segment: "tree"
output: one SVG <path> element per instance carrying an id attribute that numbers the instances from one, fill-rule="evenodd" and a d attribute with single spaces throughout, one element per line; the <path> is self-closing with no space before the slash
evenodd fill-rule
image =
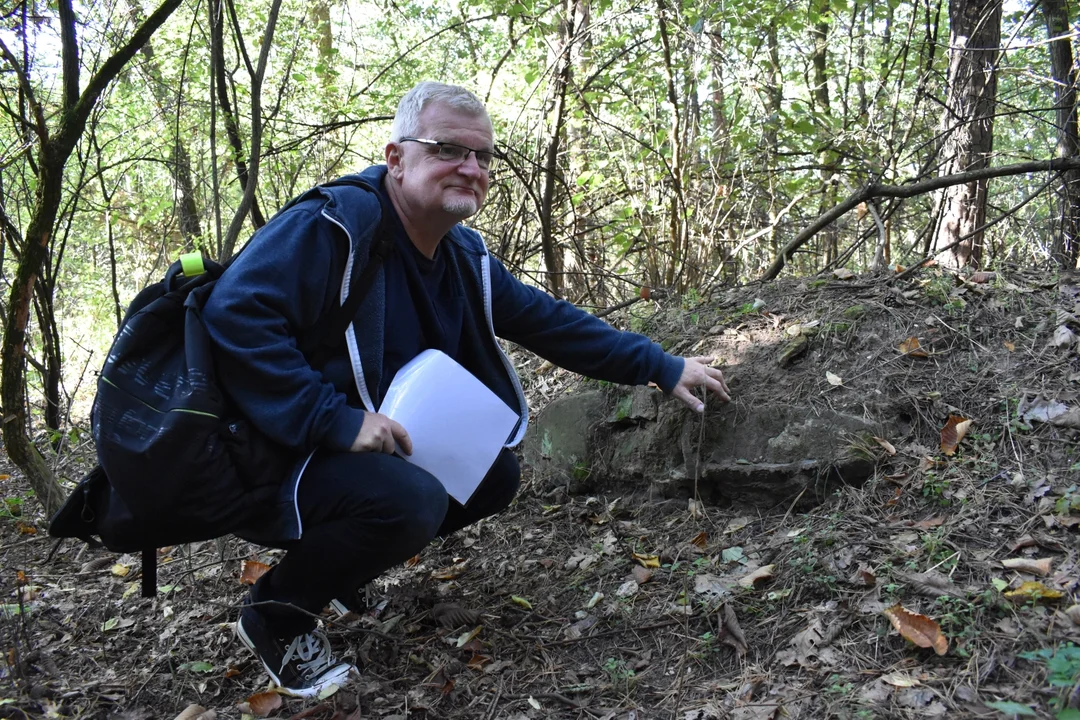
<path id="1" fill-rule="evenodd" d="M 997 86 L 997 66 L 1000 42 L 1002 0 L 949 0 L 950 35 L 949 66 L 943 115 L 939 175 L 945 176 L 989 167 L 994 138 L 993 131 Z M 939 262 L 957 268 L 969 264 L 977 266 L 981 262 L 987 199 L 987 180 L 981 180 L 950 187 L 938 195 L 937 227 L 933 237 L 935 250 L 940 250 Z"/>
<path id="2" fill-rule="evenodd" d="M 10 70 L 17 78 L 26 101 L 27 113 L 20 119 L 32 132 L 37 151 L 36 158 L 27 149 L 26 162 L 33 163 L 36 182 L 35 195 L 25 236 L 17 241 L 21 250 L 7 302 L 3 344 L 0 348 L 0 396 L 4 410 L 3 439 L 9 457 L 24 473 L 46 511 L 52 513 L 61 506 L 63 495 L 53 475 L 28 435 L 29 420 L 26 406 L 25 365 L 29 316 L 35 287 L 54 236 L 55 225 L 62 199 L 63 171 L 102 92 L 164 21 L 180 6 L 182 0 L 165 0 L 97 70 L 80 93 L 80 50 L 76 34 L 77 20 L 71 0 L 58 0 L 58 17 L 62 47 L 61 98 L 57 111 L 46 107 L 44 98 L 39 99 L 32 83 L 30 69 L 0 40 L 0 51 Z M 17 225 L 0 209 L 0 220 L 10 236 Z"/>
<path id="3" fill-rule="evenodd" d="M 1066 3 L 1062 0 L 1043 0 L 1041 4 L 1050 41 L 1049 48 L 1055 99 L 1057 142 L 1055 156 L 1060 158 L 1073 157 L 1080 154 L 1080 138 L 1077 115 L 1077 75 L 1070 35 L 1070 26 Z M 1051 257 L 1058 266 L 1067 269 L 1076 268 L 1080 247 L 1080 172 L 1074 171 L 1063 172 L 1058 190 L 1060 221 L 1051 249 Z"/>

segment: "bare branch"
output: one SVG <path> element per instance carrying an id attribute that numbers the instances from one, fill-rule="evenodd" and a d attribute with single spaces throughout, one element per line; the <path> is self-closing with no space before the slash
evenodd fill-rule
<path id="1" fill-rule="evenodd" d="M 62 51 L 63 107 L 66 112 L 72 110 L 78 101 L 79 93 L 80 72 L 77 40 L 76 33 L 76 17 L 70 0 L 59 0 L 58 5 Z"/>
<path id="2" fill-rule="evenodd" d="M 909 198 L 944 188 L 980 180 L 1039 172 L 1056 172 L 1067 170 L 1080 169 L 1080 156 L 1018 163 L 1009 165 L 986 168 L 934 178 L 920 182 L 903 185 L 889 185 L 869 184 L 855 192 L 841 203 L 824 213 L 783 247 L 761 279 L 765 281 L 776 278 L 795 251 L 826 227 L 863 202 L 878 197 Z"/>
<path id="3" fill-rule="evenodd" d="M 24 118 L 19 118 L 20 122 L 30 125 L 43 143 L 48 140 L 48 130 L 43 111 L 34 94 L 28 78 L 19 61 L 0 38 L 0 52 L 13 69 L 18 79 L 19 84 L 24 94 L 34 116 L 34 123 L 30 123 Z"/>

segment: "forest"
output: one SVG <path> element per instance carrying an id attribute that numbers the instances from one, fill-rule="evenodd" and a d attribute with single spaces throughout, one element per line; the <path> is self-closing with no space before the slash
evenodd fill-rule
<path id="1" fill-rule="evenodd" d="M 110 0 L 83 4 L 21 1 L 3 4 L 0 27 L 0 398 L 3 450 L 46 516 L 59 508 L 93 444 L 87 420 L 97 374 L 129 301 L 185 251 L 227 260 L 290 199 L 318 183 L 380 163 L 399 97 L 426 78 L 463 85 L 483 99 L 491 112 L 499 156 L 486 206 L 468 222 L 483 234 L 491 251 L 522 279 L 624 327 L 637 329 L 666 307 L 687 309 L 747 286 L 765 288 L 784 279 L 864 277 L 887 281 L 925 267 L 970 273 L 1022 268 L 1037 273 L 1070 273 L 1080 258 L 1080 126 L 1077 122 L 1077 8 L 1065 0 L 841 0 L 684 2 L 680 0 L 461 0 L 269 0 L 248 5 L 229 0 Z"/>

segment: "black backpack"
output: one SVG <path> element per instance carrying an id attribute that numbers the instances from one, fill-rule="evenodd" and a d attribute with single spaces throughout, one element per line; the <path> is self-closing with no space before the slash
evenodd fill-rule
<path id="1" fill-rule="evenodd" d="M 228 267 L 191 253 L 172 264 L 162 280 L 142 290 L 128 308 L 98 379 L 91 419 L 99 464 L 82 480 L 50 522 L 50 536 L 78 538 L 117 552 L 142 552 L 142 592 L 147 598 L 156 594 L 156 548 L 217 537 L 242 527 L 273 500 L 297 457 L 256 430 L 234 407 L 217 381 L 210 340 L 200 313 L 217 280 Z M 337 347 L 374 280 L 376 270 L 394 246 L 389 207 L 384 206 L 365 269 L 343 305 L 314 328 L 304 350 L 313 366 L 319 367 Z M 359 185 L 383 198 L 367 182 L 351 175 L 333 183 Z M 283 207 L 282 212 L 316 192 L 311 190 Z"/>

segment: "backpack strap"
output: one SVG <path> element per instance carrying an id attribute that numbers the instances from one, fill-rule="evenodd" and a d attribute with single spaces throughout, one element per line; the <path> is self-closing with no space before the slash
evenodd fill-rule
<path id="1" fill-rule="evenodd" d="M 341 344 L 344 334 L 355 317 L 360 306 L 374 283 L 376 272 L 393 250 L 395 241 L 392 225 L 393 209 L 387 204 L 383 195 L 365 181 L 357 179 L 349 181 L 361 186 L 374 194 L 379 201 L 381 208 L 380 219 L 374 235 L 367 263 L 345 301 L 335 312 L 325 315 L 314 328 L 311 335 L 313 341 L 304 345 L 312 366 L 318 368 L 325 364 Z"/>

